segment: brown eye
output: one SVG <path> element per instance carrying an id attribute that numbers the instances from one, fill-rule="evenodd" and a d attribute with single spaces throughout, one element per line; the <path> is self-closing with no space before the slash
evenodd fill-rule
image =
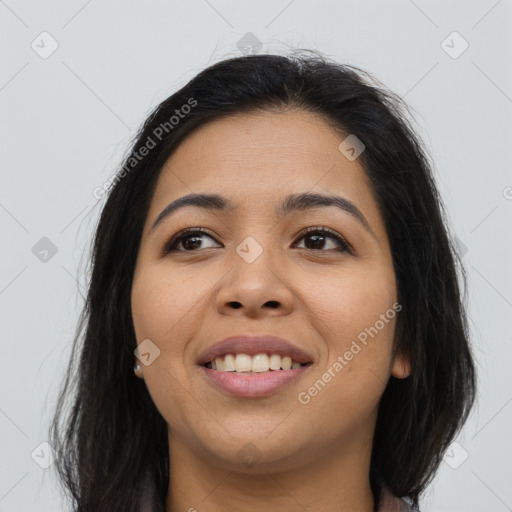
<path id="1" fill-rule="evenodd" d="M 323 227 L 314 227 L 309 229 L 298 239 L 310 240 L 306 243 L 304 248 L 317 251 L 334 250 L 345 252 L 345 251 L 349 252 L 349 244 L 345 241 L 343 237 L 331 229 Z M 331 241 L 331 247 L 328 247 L 329 243 L 328 240 L 335 240 L 333 245 Z"/>
<path id="2" fill-rule="evenodd" d="M 208 247 L 201 247 L 202 241 L 205 236 L 213 240 L 215 239 L 205 230 L 201 228 L 194 228 L 181 231 L 172 237 L 170 241 L 165 245 L 163 252 L 163 256 L 171 252 L 195 252 L 199 248 L 210 248 Z M 178 248 L 181 243 L 182 248 Z"/>
<path id="3" fill-rule="evenodd" d="M 323 227 L 313 227 L 307 229 L 299 239 L 300 240 L 305 239 L 305 249 L 316 251 L 325 252 L 329 250 L 334 250 L 340 252 L 350 252 L 350 247 L 343 237 L 331 229 Z M 189 228 L 179 232 L 173 236 L 163 249 L 162 257 L 172 252 L 196 252 L 200 249 L 212 248 L 214 246 L 206 247 L 203 246 L 204 236 L 216 242 L 214 237 L 209 232 L 202 228 Z"/>

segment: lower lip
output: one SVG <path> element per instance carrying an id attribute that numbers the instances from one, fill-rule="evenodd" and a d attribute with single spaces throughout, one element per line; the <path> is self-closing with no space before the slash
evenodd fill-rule
<path id="1" fill-rule="evenodd" d="M 312 364 L 308 364 L 296 369 L 290 370 L 269 371 L 268 373 L 241 373 L 220 371 L 211 369 L 204 366 L 200 366 L 206 377 L 210 382 L 223 391 L 232 395 L 242 397 L 260 397 L 267 396 L 283 388 L 301 376 Z"/>

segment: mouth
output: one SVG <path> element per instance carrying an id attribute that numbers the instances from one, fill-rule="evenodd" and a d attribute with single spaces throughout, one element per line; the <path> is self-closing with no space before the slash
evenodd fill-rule
<path id="1" fill-rule="evenodd" d="M 280 372 L 299 369 L 300 368 L 312 364 L 312 362 L 302 362 L 294 360 L 288 355 L 283 356 L 276 353 L 263 353 L 252 355 L 241 353 L 236 354 L 232 353 L 218 356 L 202 365 L 209 369 L 220 372 L 232 372 L 236 374 L 266 374 L 274 372 Z"/>
<path id="2" fill-rule="evenodd" d="M 209 385 L 226 395 L 244 398 L 259 398 L 268 396 L 284 390 L 290 386 L 300 378 L 312 365 L 312 362 L 305 364 L 299 364 L 299 367 L 287 369 L 271 370 L 260 372 L 247 371 L 243 372 L 233 371 L 218 370 L 210 368 L 206 365 L 200 366 L 203 375 L 206 379 Z"/>
<path id="3" fill-rule="evenodd" d="M 311 354 L 284 339 L 269 335 L 242 334 L 237 336 L 233 336 L 213 345 L 200 354 L 197 363 L 208 383 L 226 395 L 248 398 L 254 398 L 268 396 L 289 386 L 308 370 L 313 365 L 313 358 Z"/>
<path id="4" fill-rule="evenodd" d="M 236 371 L 240 372 L 249 371 L 255 372 L 287 370 L 291 369 L 293 364 L 307 364 L 314 361 L 312 355 L 303 349 L 284 339 L 269 335 L 242 334 L 230 337 L 209 347 L 200 354 L 196 362 L 203 366 L 209 364 L 211 369 L 223 371 Z"/>

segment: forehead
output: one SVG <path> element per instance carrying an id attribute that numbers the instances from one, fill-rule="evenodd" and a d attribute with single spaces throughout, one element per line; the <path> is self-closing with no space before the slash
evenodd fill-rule
<path id="1" fill-rule="evenodd" d="M 154 193 L 149 219 L 153 217 L 172 200 L 191 193 L 214 192 L 229 198 L 241 208 L 267 209 L 270 214 L 283 197 L 292 192 L 308 192 L 335 193 L 345 197 L 356 204 L 370 220 L 380 224 L 379 215 L 367 176 L 357 160 L 350 161 L 337 148 L 347 135 L 333 128 L 322 116 L 301 110 L 293 110 L 284 112 L 257 112 L 221 118 L 207 123 L 195 131 L 183 141 L 164 165 Z"/>

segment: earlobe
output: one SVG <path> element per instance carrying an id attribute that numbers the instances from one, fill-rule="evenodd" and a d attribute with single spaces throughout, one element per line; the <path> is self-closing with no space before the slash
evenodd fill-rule
<path id="1" fill-rule="evenodd" d="M 144 378 L 143 376 L 141 367 L 139 363 L 137 362 L 135 362 L 134 367 L 134 372 L 137 377 L 142 379 Z"/>
<path id="2" fill-rule="evenodd" d="M 410 359 L 408 356 L 398 353 L 395 358 L 392 369 L 392 375 L 397 378 L 402 379 L 407 378 L 410 374 L 411 369 L 410 368 Z"/>

